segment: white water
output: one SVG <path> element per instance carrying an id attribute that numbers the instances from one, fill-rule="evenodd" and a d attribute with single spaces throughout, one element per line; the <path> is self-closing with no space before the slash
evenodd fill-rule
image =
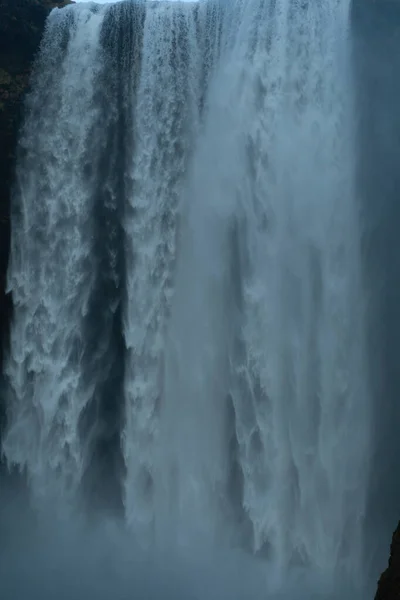
<path id="1" fill-rule="evenodd" d="M 110 469 L 121 485 L 126 523 L 139 543 L 148 547 L 240 547 L 272 568 L 278 590 L 290 569 L 301 569 L 315 582 L 323 579 L 325 592 L 348 576 L 354 584 L 363 578 L 363 521 L 367 496 L 371 415 L 364 362 L 364 312 L 360 268 L 349 28 L 349 1 L 243 0 L 229 4 L 124 4 L 110 8 L 85 5 L 52 12 L 37 67 L 30 109 L 21 137 L 9 283 L 16 306 L 7 376 L 9 384 L 8 427 L 2 446 L 8 462 L 26 468 L 33 497 L 56 498 L 60 508 L 80 500 L 87 474 L 99 480 L 102 444 L 108 444 L 107 457 L 120 454 L 107 429 L 110 418 L 121 444 L 124 469 Z"/>
<path id="2" fill-rule="evenodd" d="M 9 425 L 3 448 L 9 461 L 27 469 L 33 493 L 45 496 L 55 486 L 76 489 L 82 474 L 84 455 L 78 432 L 79 417 L 91 395 L 83 384 L 80 363 L 82 348 L 82 321 L 86 310 L 91 287 L 91 189 L 83 174 L 83 164 L 88 142 L 90 120 L 96 117 L 96 108 L 93 103 L 94 81 L 96 74 L 96 56 L 99 50 L 100 15 L 92 15 L 86 9 L 77 11 L 65 58 L 61 61 L 57 25 L 54 36 L 48 35 L 41 57 L 47 69 L 37 75 L 36 87 L 39 98 L 34 93 L 31 116 L 22 135 L 22 143 L 26 158 L 18 166 L 18 202 L 13 219 L 11 263 L 9 270 L 9 286 L 12 290 L 15 307 L 15 319 L 11 334 L 11 355 L 7 369 L 10 384 Z"/>
<path id="3" fill-rule="evenodd" d="M 176 254 L 178 217 L 184 177 L 190 151 L 198 127 L 199 113 L 199 74 L 201 57 L 196 36 L 193 12 L 176 9 L 167 3 L 154 10 L 148 10 L 143 33 L 143 55 L 136 103 L 135 150 L 133 158 L 133 194 L 128 200 L 132 212 L 128 212 L 125 224 L 128 245 L 126 302 L 124 331 L 127 348 L 125 382 L 126 414 L 126 427 L 124 433 L 124 453 L 127 470 L 125 486 L 127 517 L 134 527 L 147 526 L 154 517 L 154 507 L 149 488 L 153 476 L 154 456 L 157 440 L 159 406 L 163 393 L 164 340 L 173 289 L 173 267 Z M 174 42 L 178 48 L 172 59 L 171 54 Z"/>

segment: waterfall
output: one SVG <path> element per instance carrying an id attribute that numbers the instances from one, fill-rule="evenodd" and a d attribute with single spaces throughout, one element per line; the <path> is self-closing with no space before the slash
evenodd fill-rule
<path id="1" fill-rule="evenodd" d="M 126 527 L 143 548 L 235 547 L 274 569 L 281 583 L 289 569 L 315 573 L 328 587 L 347 577 L 355 584 L 363 579 L 364 521 L 368 493 L 371 414 L 365 344 L 365 302 L 361 275 L 359 199 L 356 176 L 353 75 L 351 65 L 350 0 L 238 0 L 205 2 L 124 2 L 113 5 L 82 4 L 52 11 L 36 63 L 20 139 L 12 218 L 12 246 L 8 280 L 15 304 L 10 353 L 6 366 L 8 420 L 2 446 L 8 464 L 25 471 L 34 506 L 76 511 L 85 505 L 120 503 Z"/>

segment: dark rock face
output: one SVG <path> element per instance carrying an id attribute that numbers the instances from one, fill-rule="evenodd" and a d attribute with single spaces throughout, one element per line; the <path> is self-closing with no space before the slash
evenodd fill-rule
<path id="1" fill-rule="evenodd" d="M 7 336 L 7 332 L 11 314 L 11 298 L 5 293 L 6 273 L 9 252 L 10 228 L 9 218 L 10 198 L 14 168 L 16 143 L 24 96 L 28 86 L 31 67 L 42 37 L 46 18 L 52 8 L 60 7 L 69 2 L 53 2 L 49 0 L 0 0 L 0 341 L 0 365 Z"/>
<path id="2" fill-rule="evenodd" d="M 379 580 L 377 594 L 376 592 L 375 600 L 395 600 L 400 598 L 400 522 L 397 528 L 393 535 L 390 552 L 390 556 L 387 569 L 383 572 Z"/>

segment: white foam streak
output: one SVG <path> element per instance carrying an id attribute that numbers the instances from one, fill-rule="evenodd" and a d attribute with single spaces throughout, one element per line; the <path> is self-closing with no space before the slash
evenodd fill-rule
<path id="1" fill-rule="evenodd" d="M 124 453 L 127 467 L 126 492 L 125 500 L 128 520 L 136 530 L 144 527 L 147 538 L 154 519 L 153 491 L 154 479 L 154 448 L 159 427 L 158 410 L 163 391 L 163 353 L 165 330 L 171 301 L 173 270 L 176 253 L 178 218 L 182 186 L 189 153 L 197 127 L 199 107 L 201 57 L 198 49 L 193 13 L 165 4 L 147 10 L 144 28 L 142 65 L 137 95 L 133 166 L 133 194 L 125 227 L 128 239 L 127 292 L 125 316 L 125 336 L 127 348 L 125 389 L 126 397 L 126 426 L 124 434 Z"/>
<path id="2" fill-rule="evenodd" d="M 26 157 L 18 169 L 21 210 L 13 219 L 12 257 L 9 272 L 9 286 L 13 293 L 15 317 L 11 335 L 11 356 L 7 367 L 12 393 L 9 403 L 9 422 L 3 448 L 8 461 L 27 468 L 33 491 L 38 495 L 75 493 L 80 481 L 84 460 L 79 439 L 78 426 L 79 418 L 90 396 L 82 383 L 80 362 L 82 345 L 82 318 L 86 310 L 91 278 L 90 268 L 91 256 L 90 191 L 86 185 L 81 163 L 87 144 L 90 123 L 96 118 L 96 109 L 93 103 L 93 83 L 96 76 L 99 33 L 102 17 L 83 9 L 75 14 L 65 61 L 61 61 L 59 36 L 63 35 L 61 16 L 55 12 L 50 19 L 55 35 L 44 51 L 47 55 L 49 70 L 38 74 L 31 102 L 33 115 L 26 125 L 22 138 L 22 147 Z M 41 103 L 48 94 L 53 94 L 42 110 Z M 64 70 L 61 79 L 56 74 L 57 68 Z"/>

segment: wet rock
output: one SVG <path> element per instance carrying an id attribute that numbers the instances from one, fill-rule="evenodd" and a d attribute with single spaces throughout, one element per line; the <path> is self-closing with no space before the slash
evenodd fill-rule
<path id="1" fill-rule="evenodd" d="M 382 574 L 379 580 L 377 592 L 374 600 L 396 600 L 400 599 L 400 522 L 393 535 L 390 550 L 390 556 L 387 569 Z"/>

